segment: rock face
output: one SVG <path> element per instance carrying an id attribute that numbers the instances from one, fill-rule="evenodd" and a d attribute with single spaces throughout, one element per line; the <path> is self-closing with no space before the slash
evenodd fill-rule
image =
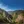
<path id="1" fill-rule="evenodd" d="M 11 22 L 12 16 L 13 15 L 8 14 L 5 10 L 1 9 L 0 10 L 0 22 L 3 22 L 1 21 L 6 22 Z"/>
<path id="2" fill-rule="evenodd" d="M 20 13 L 20 16 L 19 14 L 16 20 L 16 22 L 17 22 L 23 19 L 23 17 Z"/>
<path id="3" fill-rule="evenodd" d="M 24 24 L 24 10 L 20 10 L 19 12 L 18 10 L 18 14 L 17 12 L 18 16 L 15 21 L 16 22 L 20 23 L 19 22 L 21 23 L 22 21 L 22 24 Z"/>

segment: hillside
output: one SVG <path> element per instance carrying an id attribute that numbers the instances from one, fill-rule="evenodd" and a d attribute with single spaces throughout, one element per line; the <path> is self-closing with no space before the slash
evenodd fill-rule
<path id="1" fill-rule="evenodd" d="M 22 17 L 24 18 L 24 10 L 15 10 L 15 11 L 8 11 L 7 13 L 5 10 L 2 9 L 0 9 L 0 22 L 3 22 L 4 23 L 5 22 L 5 23 L 14 23 L 16 21 L 17 22 L 17 19 L 18 21 L 23 18 Z M 18 19 L 19 19 L 19 20 Z"/>
<path id="2" fill-rule="evenodd" d="M 23 17 L 24 15 L 24 10 L 17 10 L 13 11 L 9 11 L 9 13 L 11 13 L 13 17 L 13 22 L 14 22 L 16 18 L 17 18 L 19 14 L 23 13 Z"/>
<path id="3" fill-rule="evenodd" d="M 9 13 L 4 10 L 0 8 L 0 22 L 11 22 L 12 18 L 13 17 L 9 14 L 7 14 Z"/>

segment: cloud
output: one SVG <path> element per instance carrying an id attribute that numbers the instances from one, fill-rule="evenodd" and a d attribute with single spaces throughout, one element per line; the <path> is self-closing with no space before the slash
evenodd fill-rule
<path id="1" fill-rule="evenodd" d="M 15 11 L 13 10 L 8 8 L 8 5 L 6 5 L 2 3 L 0 3 L 0 8 L 5 10 L 6 11 Z"/>

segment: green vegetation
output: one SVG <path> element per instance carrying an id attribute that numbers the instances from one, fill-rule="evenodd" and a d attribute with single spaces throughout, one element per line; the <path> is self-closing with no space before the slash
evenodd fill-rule
<path id="1" fill-rule="evenodd" d="M 11 14 L 13 18 L 11 19 L 10 17 L 8 18 L 7 12 L 1 9 L 0 10 L 2 10 L 3 13 L 0 13 L 0 22 L 6 23 L 15 24 L 23 24 L 21 23 L 22 21 L 20 19 L 19 23 L 15 22 L 15 21 L 20 13 L 22 13 L 22 15 L 24 18 L 24 11 L 22 12 L 22 10 L 17 10 L 10 13 L 10 16 Z M 8 14 L 9 14 L 9 13 L 8 12 Z M 12 22 L 9 22 L 10 21 Z"/>
<path id="2" fill-rule="evenodd" d="M 23 18 L 24 16 L 24 10 L 18 10 L 16 11 L 15 11 L 12 13 L 13 19 L 12 21 L 15 22 L 15 19 L 19 16 L 18 15 L 22 13 Z M 19 22 L 19 23 L 16 22 L 18 24 L 23 24 L 21 19 Z M 15 14 L 15 15 L 14 16 L 14 14 Z"/>

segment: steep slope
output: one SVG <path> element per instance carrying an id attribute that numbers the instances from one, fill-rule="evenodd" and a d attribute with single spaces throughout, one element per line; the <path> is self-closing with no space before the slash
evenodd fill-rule
<path id="1" fill-rule="evenodd" d="M 11 22 L 12 16 L 9 14 L 7 14 L 9 13 L 4 10 L 0 8 L 0 22 Z"/>
<path id="2" fill-rule="evenodd" d="M 22 16 L 24 17 L 24 10 L 16 10 L 12 12 L 13 20 L 14 23 L 16 18 L 17 19 L 19 16 L 20 20 L 22 17 L 17 15 L 20 15 L 22 12 Z M 21 17 L 21 18 L 20 18 L 20 17 Z"/>

